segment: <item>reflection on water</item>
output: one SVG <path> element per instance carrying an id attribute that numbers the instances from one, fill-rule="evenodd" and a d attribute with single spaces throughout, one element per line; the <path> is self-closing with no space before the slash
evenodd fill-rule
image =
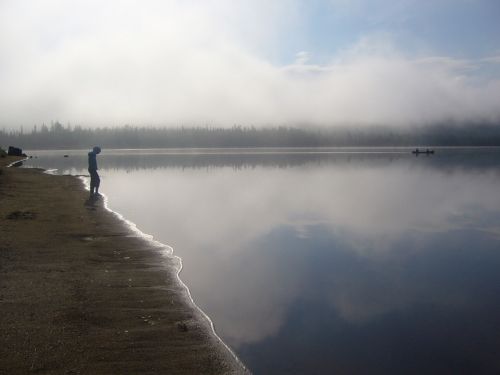
<path id="1" fill-rule="evenodd" d="M 442 149 L 432 157 L 412 155 L 405 149 L 323 149 L 319 154 L 307 149 L 291 153 L 256 150 L 214 152 L 195 150 L 188 152 L 166 151 L 104 151 L 99 157 L 103 190 L 109 197 L 110 206 L 138 225 L 143 231 L 174 247 L 175 253 L 183 258 L 184 268 L 181 277 L 190 288 L 196 302 L 213 320 L 219 334 L 256 374 L 403 373 L 494 373 L 500 371 L 500 219 L 500 202 L 498 191 L 500 184 L 500 152 L 496 149 Z M 40 152 L 29 164 L 73 174 L 86 173 L 86 152 L 71 152 L 69 158 L 62 158 L 62 154 Z"/>

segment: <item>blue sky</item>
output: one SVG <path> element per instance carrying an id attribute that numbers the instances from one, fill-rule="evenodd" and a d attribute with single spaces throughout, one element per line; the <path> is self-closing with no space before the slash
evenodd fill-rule
<path id="1" fill-rule="evenodd" d="M 167 126 L 183 124 L 252 125 L 281 124 L 309 124 L 331 126 L 355 124 L 409 126 L 443 122 L 500 121 L 500 2 L 496 0 L 272 0 L 43 0 L 1 0 L 0 5 L 0 127 L 15 127 L 56 120 L 87 125 L 149 124 Z"/>
<path id="2" fill-rule="evenodd" d="M 371 0 L 338 0 L 314 0 L 301 3 L 302 16 L 289 40 L 285 42 L 282 57 L 284 62 L 292 56 L 297 49 L 308 51 L 320 61 L 325 61 L 344 49 L 348 48 L 362 38 L 371 35 L 383 35 L 390 37 L 395 46 L 402 52 L 411 55 L 439 55 L 457 58 L 481 58 L 500 54 L 500 2 L 495 0 L 409 0 L 405 1 Z"/>

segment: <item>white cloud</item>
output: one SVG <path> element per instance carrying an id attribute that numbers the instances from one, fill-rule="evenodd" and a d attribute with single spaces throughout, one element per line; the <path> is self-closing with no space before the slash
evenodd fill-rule
<path id="1" fill-rule="evenodd" d="M 402 124 L 425 123 L 445 120 L 498 119 L 500 112 L 496 99 L 500 93 L 499 77 L 474 82 L 475 70 L 460 69 L 462 62 L 447 58 L 437 61 L 408 58 L 399 54 L 387 38 L 364 38 L 357 45 L 333 58 L 331 63 L 321 66 L 308 63 L 309 54 L 300 52 L 295 63 L 285 67 L 271 64 L 269 56 L 290 33 L 301 22 L 299 1 L 285 0 L 273 2 L 244 0 L 236 2 L 226 1 L 112 1 L 106 2 L 49 0 L 42 3 L 34 1 L 3 1 L 0 8 L 0 126 L 28 125 L 57 119 L 86 125 L 149 124 L 234 124 L 305 123 L 328 125 L 352 123 L 369 124 Z"/>

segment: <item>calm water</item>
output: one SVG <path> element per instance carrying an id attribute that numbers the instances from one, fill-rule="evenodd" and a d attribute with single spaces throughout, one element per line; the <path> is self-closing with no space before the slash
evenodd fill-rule
<path id="1" fill-rule="evenodd" d="M 103 191 L 109 198 L 109 206 L 137 224 L 141 230 L 174 247 L 175 253 L 183 258 L 184 268 L 181 277 L 189 287 L 196 302 L 213 320 L 218 333 L 252 371 L 257 374 L 472 373 L 499 373 L 500 364 L 500 149 L 438 149 L 434 156 L 414 156 L 404 149 L 324 149 L 275 151 L 195 150 L 184 152 L 159 150 L 137 151 L 105 151 L 98 157 Z M 86 151 L 34 152 L 30 165 L 58 169 L 59 173 L 86 174 Z"/>

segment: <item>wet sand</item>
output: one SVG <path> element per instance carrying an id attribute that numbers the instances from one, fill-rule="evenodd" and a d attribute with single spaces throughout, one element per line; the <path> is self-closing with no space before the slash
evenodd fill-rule
<path id="1" fill-rule="evenodd" d="M 28 373 L 57 374 L 236 374 L 245 373 L 244 368 L 212 333 L 210 324 L 191 302 L 184 286 L 177 281 L 175 258 L 165 257 L 156 246 L 136 234 L 112 213 L 106 210 L 101 199 L 89 201 L 87 192 L 78 177 L 46 175 L 41 170 L 0 167 L 0 374 L 24 374 Z M 0 158 L 0 163 L 5 167 L 13 158 Z"/>

